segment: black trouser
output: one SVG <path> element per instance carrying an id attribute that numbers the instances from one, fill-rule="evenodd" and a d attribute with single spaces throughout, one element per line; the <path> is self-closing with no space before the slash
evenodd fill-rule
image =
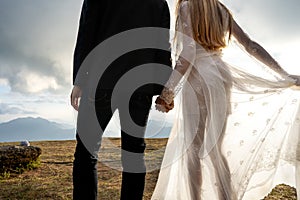
<path id="1" fill-rule="evenodd" d="M 96 96 L 96 102 L 95 104 L 98 121 L 103 131 L 109 122 L 115 109 L 119 109 L 121 129 L 121 141 L 122 153 L 121 157 L 123 170 L 122 175 L 121 200 L 142 200 L 145 182 L 146 169 L 144 161 L 144 152 L 146 145 L 144 139 L 145 129 L 152 101 L 152 96 L 138 93 L 133 94 L 129 102 L 129 106 L 125 104 L 121 94 L 116 103 L 116 108 L 111 108 L 111 90 L 98 90 Z M 73 197 L 76 200 L 93 200 L 97 199 L 97 157 L 93 156 L 85 147 L 79 136 L 81 135 L 77 132 L 77 144 L 74 156 L 75 157 L 73 171 L 73 186 L 74 184 Z M 142 129 L 138 129 L 130 127 L 133 122 Z M 129 110 L 130 118 L 127 114 Z M 100 142 L 95 140 L 95 147 L 97 142 Z"/>

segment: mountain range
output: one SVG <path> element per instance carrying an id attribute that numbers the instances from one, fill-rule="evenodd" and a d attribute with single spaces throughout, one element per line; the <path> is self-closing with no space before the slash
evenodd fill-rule
<path id="1" fill-rule="evenodd" d="M 55 122 L 39 117 L 35 118 L 31 117 L 27 117 L 25 118 L 19 118 L 6 122 L 0 124 L 0 142 L 10 142 L 26 140 L 31 141 L 59 140 L 71 140 L 75 139 L 75 129 L 68 125 Z M 168 138 L 171 128 L 171 124 L 165 122 L 163 123 L 159 121 L 155 120 L 150 120 L 146 129 L 146 138 Z M 107 130 L 104 135 L 107 137 L 119 137 L 120 133 Z"/>

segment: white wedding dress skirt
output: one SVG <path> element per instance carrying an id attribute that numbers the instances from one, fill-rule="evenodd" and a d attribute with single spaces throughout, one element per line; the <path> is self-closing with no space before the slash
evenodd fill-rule
<path id="1" fill-rule="evenodd" d="M 280 78 L 265 69 L 253 73 L 233 67 L 223 61 L 220 53 L 208 53 L 200 47 L 197 51 L 194 65 L 185 76 L 182 88 L 175 100 L 176 114 L 174 123 L 166 149 L 159 176 L 152 200 L 195 200 L 199 199 L 208 200 L 230 199 L 258 200 L 267 195 L 276 184 L 285 183 L 295 187 L 297 186 L 299 163 L 297 159 L 300 118 L 299 105 L 299 92 L 290 89 L 293 81 Z"/>

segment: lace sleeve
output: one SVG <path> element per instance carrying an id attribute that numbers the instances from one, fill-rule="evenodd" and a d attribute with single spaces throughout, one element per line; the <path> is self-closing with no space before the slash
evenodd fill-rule
<path id="1" fill-rule="evenodd" d="M 249 54 L 253 56 L 258 60 L 276 72 L 284 78 L 287 79 L 289 75 L 285 70 L 281 68 L 281 67 L 278 63 L 264 48 L 254 41 L 249 38 L 249 37 L 233 19 L 232 35 L 237 39 L 237 40 L 245 49 Z"/>
<path id="2" fill-rule="evenodd" d="M 180 5 L 179 16 L 179 24 L 177 36 L 177 45 L 180 43 L 182 46 L 182 50 L 179 55 L 176 61 L 175 69 L 172 73 L 163 90 L 160 96 L 166 103 L 170 104 L 178 92 L 182 87 L 182 83 L 181 79 L 186 75 L 191 65 L 194 61 L 196 53 L 196 43 L 193 37 L 193 33 L 191 23 L 191 19 L 189 13 L 189 5 L 187 1 L 185 1 Z"/>

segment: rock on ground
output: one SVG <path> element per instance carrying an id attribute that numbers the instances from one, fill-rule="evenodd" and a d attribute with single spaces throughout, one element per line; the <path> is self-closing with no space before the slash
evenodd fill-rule
<path id="1" fill-rule="evenodd" d="M 0 173 L 2 173 L 16 170 L 16 169 L 25 167 L 30 163 L 37 160 L 38 158 L 41 154 L 41 148 L 32 146 L 0 146 Z"/>

